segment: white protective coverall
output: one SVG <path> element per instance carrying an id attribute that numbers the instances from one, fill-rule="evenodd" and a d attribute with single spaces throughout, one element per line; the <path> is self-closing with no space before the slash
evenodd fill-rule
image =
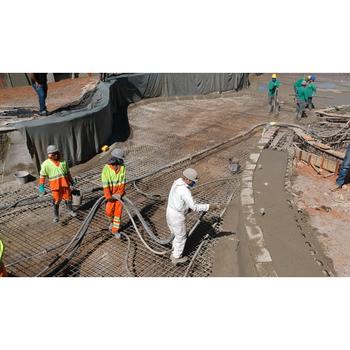
<path id="1" fill-rule="evenodd" d="M 180 258 L 182 254 L 187 239 L 186 235 L 185 216 L 189 209 L 197 212 L 209 210 L 209 204 L 196 204 L 193 198 L 190 190 L 182 178 L 178 178 L 173 184 L 169 194 L 166 216 L 167 223 L 171 233 L 175 235 L 172 245 L 173 249 L 172 256 L 175 258 Z"/>

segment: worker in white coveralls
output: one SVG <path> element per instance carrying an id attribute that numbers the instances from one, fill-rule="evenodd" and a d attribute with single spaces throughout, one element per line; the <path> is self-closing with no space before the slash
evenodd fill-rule
<path id="1" fill-rule="evenodd" d="M 174 265 L 185 263 L 189 258 L 182 256 L 187 238 L 185 221 L 185 217 L 189 209 L 198 212 L 218 209 L 222 206 L 218 204 L 196 204 L 191 194 L 191 190 L 196 184 L 198 180 L 198 176 L 196 170 L 189 168 L 183 171 L 183 177 L 174 181 L 169 194 L 166 216 L 167 223 L 170 230 L 174 237 L 172 248 L 171 260 Z"/>

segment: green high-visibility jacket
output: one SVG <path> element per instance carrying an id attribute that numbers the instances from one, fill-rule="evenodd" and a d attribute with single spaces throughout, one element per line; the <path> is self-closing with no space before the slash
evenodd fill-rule
<path id="1" fill-rule="evenodd" d="M 101 179 L 105 198 L 108 199 L 114 194 L 124 195 L 125 191 L 126 177 L 126 169 L 124 165 L 120 166 L 116 169 L 111 165 L 106 164 L 102 170 Z"/>
<path id="2" fill-rule="evenodd" d="M 311 82 L 306 86 L 306 94 L 307 98 L 315 96 L 316 92 L 316 87 L 315 83 Z"/>
<path id="3" fill-rule="evenodd" d="M 302 86 L 302 81 L 303 83 L 304 79 L 300 79 L 298 80 L 294 83 L 294 87 L 297 88 Z"/>
<path id="4" fill-rule="evenodd" d="M 303 86 L 299 86 L 301 87 L 297 87 L 297 99 L 300 100 L 307 102 L 305 101 L 307 101 L 306 88 Z"/>
<path id="5" fill-rule="evenodd" d="M 66 161 L 59 161 L 55 162 L 50 159 L 48 159 L 43 162 L 41 166 L 39 184 L 44 184 L 46 177 L 49 181 L 51 190 L 58 190 L 63 187 L 69 187 L 70 182 L 69 177 L 69 169 L 68 165 Z"/>
<path id="6" fill-rule="evenodd" d="M 276 92 L 276 88 L 278 88 L 281 84 L 279 80 L 277 78 L 275 81 L 271 80 L 268 84 L 268 96 L 274 96 Z"/>
<path id="7" fill-rule="evenodd" d="M 4 245 L 2 241 L 0 239 L 0 262 L 1 264 L 3 258 L 5 247 L 4 249 Z"/>

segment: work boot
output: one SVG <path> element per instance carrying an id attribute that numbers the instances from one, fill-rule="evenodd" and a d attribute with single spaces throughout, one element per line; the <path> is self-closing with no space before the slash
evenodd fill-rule
<path id="1" fill-rule="evenodd" d="M 43 116 L 48 116 L 48 114 L 47 110 L 45 110 L 38 113 L 40 114 L 38 115 Z"/>
<path id="2" fill-rule="evenodd" d="M 176 266 L 182 264 L 186 263 L 188 261 L 188 257 L 186 256 L 178 258 L 176 258 L 171 255 L 170 259 L 171 259 L 172 264 Z"/>
<path id="3" fill-rule="evenodd" d="M 66 206 L 69 211 L 69 215 L 74 218 L 75 217 L 78 215 L 74 212 L 72 205 L 72 201 L 66 201 Z"/>
<path id="4" fill-rule="evenodd" d="M 54 211 L 54 215 L 53 222 L 55 223 L 59 222 L 59 204 L 54 204 L 53 207 Z"/>
<path id="5" fill-rule="evenodd" d="M 121 239 L 121 233 L 119 232 L 117 232 L 113 234 L 114 238 L 119 239 Z"/>

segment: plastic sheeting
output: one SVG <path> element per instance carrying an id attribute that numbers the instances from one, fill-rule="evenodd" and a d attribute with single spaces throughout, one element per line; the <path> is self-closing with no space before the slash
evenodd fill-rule
<path id="1" fill-rule="evenodd" d="M 46 149 L 48 145 L 55 144 L 60 149 L 70 166 L 89 160 L 100 151 L 100 147 L 105 144 L 110 144 L 116 141 L 124 141 L 129 137 L 130 131 L 127 113 L 128 105 L 146 98 L 198 95 L 203 95 L 214 92 L 220 92 L 232 90 L 238 90 L 249 85 L 248 74 L 242 73 L 207 73 L 191 74 L 154 73 L 150 74 L 138 74 L 122 75 L 108 80 L 108 82 L 99 84 L 90 104 L 85 108 L 75 111 L 63 111 L 41 120 L 24 122 L 19 125 L 24 135 L 29 152 L 33 159 L 38 170 L 40 169 L 40 164 L 47 158 Z"/>

